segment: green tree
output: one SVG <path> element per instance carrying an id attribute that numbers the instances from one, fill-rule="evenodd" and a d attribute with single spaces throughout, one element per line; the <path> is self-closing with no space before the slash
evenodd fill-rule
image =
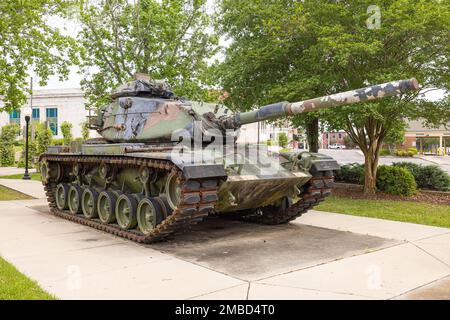
<path id="1" fill-rule="evenodd" d="M 351 138 L 350 136 L 345 136 L 344 139 L 344 143 L 346 147 L 346 148 L 353 149 L 355 147 L 355 143 L 354 142 Z"/>
<path id="2" fill-rule="evenodd" d="M 33 131 L 35 130 L 29 130 L 28 133 L 28 139 L 29 137 L 28 146 L 28 167 L 31 168 L 33 167 L 33 159 L 35 158 L 36 154 L 36 143 L 35 138 L 33 135 Z M 21 142 L 21 146 L 22 150 L 20 156 L 20 158 L 17 164 L 18 169 L 19 168 L 24 168 L 25 166 L 26 150 L 26 140 L 24 137 Z"/>
<path id="3" fill-rule="evenodd" d="M 283 0 L 278 1 L 262 0 L 256 1 L 224 0 L 222 5 L 220 30 L 233 39 L 226 56 L 224 64 L 217 69 L 225 90 L 230 93 L 228 101 L 235 106 L 241 105 L 245 108 L 281 100 L 297 101 L 393 80 L 417 77 L 425 89 L 441 88 L 448 91 L 450 84 L 448 61 L 450 48 L 448 44 L 450 13 L 448 1 L 430 0 L 380 0 L 375 7 L 372 0 L 355 0 L 329 1 L 313 0 L 305 1 Z M 447 97 L 440 101 L 430 102 L 418 98 L 418 92 L 367 104 L 349 106 L 323 111 L 318 114 L 331 130 L 345 130 L 365 155 L 365 193 L 374 194 L 380 147 L 389 132 L 407 119 L 424 118 L 427 123 L 433 125 L 446 123 L 450 116 Z M 292 122 L 306 122 L 304 116 L 296 116 Z"/>
<path id="4" fill-rule="evenodd" d="M 69 146 L 72 140 L 73 140 L 72 129 L 73 125 L 69 122 L 65 121 L 61 123 L 61 130 L 63 137 L 64 145 Z"/>
<path id="5" fill-rule="evenodd" d="M 89 134 L 90 134 L 89 130 L 88 123 L 87 121 L 81 123 L 81 128 L 82 138 L 84 141 L 89 139 Z"/>
<path id="6" fill-rule="evenodd" d="M 206 11 L 206 0 L 140 0 L 136 1 L 118 0 L 104 0 L 96 2 L 82 1 L 80 18 L 82 26 L 80 37 L 83 75 L 82 85 L 87 96 L 89 105 L 99 107 L 108 102 L 111 90 L 129 80 L 137 72 L 150 74 L 153 79 L 167 79 L 178 95 L 188 95 L 192 98 L 201 98 L 204 94 L 203 83 L 208 78 L 205 72 L 208 68 L 207 60 L 216 54 L 217 37 L 207 30 L 211 23 L 211 17 Z"/>
<path id="7" fill-rule="evenodd" d="M 46 151 L 48 147 L 51 143 L 53 134 L 50 128 L 47 128 L 46 124 L 44 123 L 40 123 L 36 125 L 36 142 L 35 140 L 36 146 L 36 154 L 34 155 L 38 156 Z"/>
<path id="8" fill-rule="evenodd" d="M 386 136 L 383 141 L 388 147 L 390 154 L 393 154 L 397 145 L 401 144 L 405 141 L 405 137 L 406 123 L 402 121 L 396 121 L 387 133 Z"/>
<path id="9" fill-rule="evenodd" d="M 0 110 L 10 111 L 23 105 L 26 101 L 30 70 L 34 72 L 40 79 L 40 84 L 44 84 L 51 75 L 59 74 L 62 79 L 67 77 L 71 61 L 75 62 L 74 40 L 61 34 L 58 29 L 48 24 L 48 19 L 57 16 L 66 16 L 73 1 L 57 0 L 1 0 L 0 5 L 1 18 L 0 23 L 0 94 L 4 103 Z"/>
<path id="10" fill-rule="evenodd" d="M 278 134 L 278 142 L 279 146 L 283 147 L 283 148 L 287 146 L 288 142 L 288 138 L 286 133 L 282 132 Z"/>
<path id="11" fill-rule="evenodd" d="M 15 161 L 14 142 L 19 134 L 20 132 L 20 128 L 18 124 L 10 124 L 2 127 L 0 137 L 1 142 L 0 147 L 0 166 L 10 166 L 14 165 Z"/>

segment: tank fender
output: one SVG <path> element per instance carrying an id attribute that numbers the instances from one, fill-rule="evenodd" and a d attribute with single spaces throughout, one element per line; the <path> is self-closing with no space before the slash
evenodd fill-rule
<path id="1" fill-rule="evenodd" d="M 284 154 L 283 156 L 291 161 L 293 161 L 302 169 L 309 172 L 314 175 L 318 172 L 331 171 L 339 170 L 340 167 L 336 160 L 329 156 L 323 154 L 317 153 L 312 153 L 307 151 L 303 151 L 305 152 Z"/>
<path id="2" fill-rule="evenodd" d="M 217 178 L 221 179 L 226 180 L 227 174 L 225 170 L 223 165 L 209 164 L 192 164 L 183 166 L 178 165 L 183 172 L 184 176 L 187 180 L 194 179 L 213 178 Z"/>

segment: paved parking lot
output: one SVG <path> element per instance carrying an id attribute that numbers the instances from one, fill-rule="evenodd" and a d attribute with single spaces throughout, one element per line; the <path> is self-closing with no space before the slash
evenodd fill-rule
<path id="1" fill-rule="evenodd" d="M 213 218 L 170 241 L 153 245 L 139 245 L 50 215 L 43 199 L 32 200 L 0 202 L 0 255 L 15 265 L 19 270 L 37 281 L 45 289 L 63 299 L 163 299 L 167 298 L 182 299 L 365 299 L 450 298 L 450 229 L 432 227 L 313 211 L 285 226 L 262 226 Z"/>
<path id="2" fill-rule="evenodd" d="M 423 165 L 437 165 L 450 174 L 450 156 L 423 156 L 419 157 L 407 158 L 389 156 L 387 157 L 380 157 L 379 165 L 389 165 L 395 162 L 403 162 L 405 161 Z M 325 149 L 321 149 L 319 152 L 330 156 L 337 160 L 339 164 L 358 163 L 364 163 L 364 156 L 360 150 L 343 150 Z"/>

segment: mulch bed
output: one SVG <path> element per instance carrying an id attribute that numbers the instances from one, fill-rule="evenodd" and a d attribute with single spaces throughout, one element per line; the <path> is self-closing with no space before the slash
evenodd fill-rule
<path id="1" fill-rule="evenodd" d="M 363 186 L 354 184 L 336 183 L 332 193 L 336 196 L 357 199 L 387 200 L 403 201 L 418 202 L 423 202 L 435 204 L 443 204 L 450 205 L 450 192 L 426 191 L 421 191 L 411 197 L 391 195 L 383 192 L 379 191 L 373 196 L 368 196 L 363 194 Z"/>

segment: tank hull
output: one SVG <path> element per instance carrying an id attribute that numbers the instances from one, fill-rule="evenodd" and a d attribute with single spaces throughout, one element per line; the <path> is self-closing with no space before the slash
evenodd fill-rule
<path id="1" fill-rule="evenodd" d="M 248 157 L 256 146 L 243 146 L 239 152 L 223 153 L 214 157 L 206 150 L 200 151 L 204 159 L 200 162 L 187 162 L 185 158 L 198 158 L 199 151 L 185 152 L 180 160 L 175 146 L 153 146 L 141 144 L 87 144 L 80 146 L 50 148 L 41 158 L 44 185 L 52 212 L 58 216 L 116 234 L 135 241 L 148 243 L 165 239 L 173 233 L 198 222 L 208 215 L 224 214 L 247 220 L 257 220 L 262 223 L 284 223 L 296 218 L 330 194 L 333 181 L 332 170 L 338 167 L 332 159 L 320 159 L 316 161 L 329 164 L 322 171 L 313 173 L 313 168 L 293 166 L 291 161 L 281 160 L 268 154 L 255 163 Z M 230 158 L 241 158 L 241 163 L 229 162 Z M 147 209 L 153 202 L 155 208 Z M 102 203 L 111 202 L 108 207 Z"/>

